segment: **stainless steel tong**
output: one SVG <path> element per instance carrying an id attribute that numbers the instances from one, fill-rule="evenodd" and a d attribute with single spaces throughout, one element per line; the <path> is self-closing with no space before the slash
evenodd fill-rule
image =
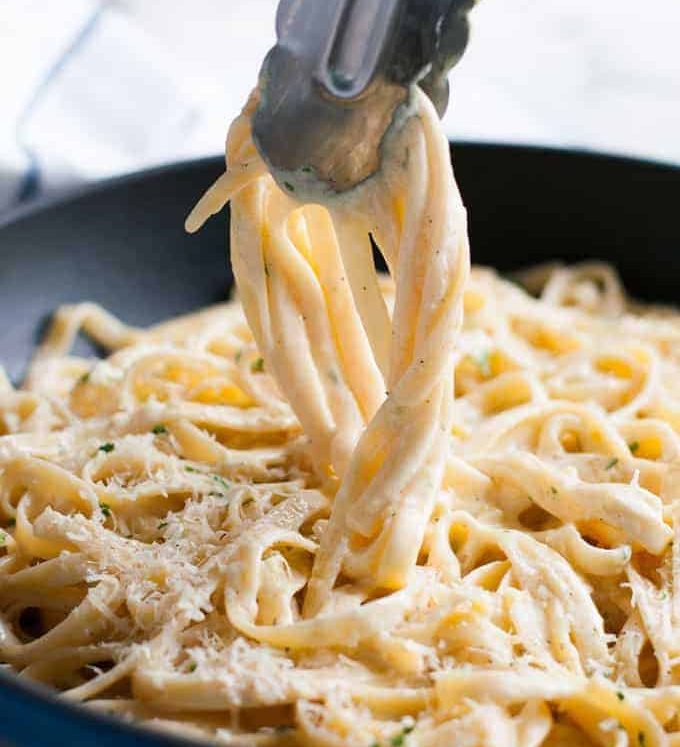
<path id="1" fill-rule="evenodd" d="M 476 0 L 281 0 L 276 19 L 277 42 L 265 59 L 260 74 L 260 102 L 252 122 L 256 145 L 283 187 L 304 191 L 314 184 L 338 192 L 348 190 L 375 172 L 380 167 L 380 144 L 399 106 L 406 100 L 409 86 L 416 81 L 430 96 L 441 117 L 448 103 L 447 71 L 460 59 L 468 40 L 468 12 Z"/>

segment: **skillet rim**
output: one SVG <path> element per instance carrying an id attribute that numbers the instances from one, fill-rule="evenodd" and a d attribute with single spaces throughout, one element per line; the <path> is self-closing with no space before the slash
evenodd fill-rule
<path id="1" fill-rule="evenodd" d="M 216 154 L 195 158 L 183 159 L 110 177 L 94 182 L 74 186 L 59 194 L 46 196 L 12 208 L 0 215 L 0 230 L 26 219 L 45 210 L 59 208 L 81 199 L 118 187 L 156 177 L 166 173 L 174 173 L 217 164 L 224 161 L 224 155 Z M 486 151 L 490 153 L 511 151 L 519 157 L 523 154 L 534 156 L 563 157 L 570 161 L 577 160 L 600 164 L 608 163 L 615 167 L 647 168 L 680 175 L 680 164 L 669 160 L 631 156 L 619 153 L 573 146 L 555 146 L 536 144 L 515 143 L 510 141 L 487 141 L 471 139 L 449 139 L 449 146 L 453 153 L 458 146 L 470 150 Z"/>

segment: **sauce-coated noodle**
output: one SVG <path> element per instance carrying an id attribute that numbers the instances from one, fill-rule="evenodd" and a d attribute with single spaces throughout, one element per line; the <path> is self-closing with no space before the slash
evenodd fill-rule
<path id="1" fill-rule="evenodd" d="M 347 195 L 307 205 L 269 176 L 249 137 L 253 99 L 229 131 L 226 174 L 208 191 L 187 222 L 191 231 L 231 199 L 231 247 L 239 300 L 145 330 L 128 327 L 91 303 L 61 309 L 20 390 L 0 376 L 0 657 L 23 675 L 51 684 L 69 698 L 148 723 L 238 744 L 487 747 L 679 745 L 680 543 L 674 541 L 680 517 L 680 321 L 677 313 L 631 306 L 611 268 L 600 264 L 534 269 L 522 279 L 536 296 L 482 268 L 468 273 L 467 218 L 450 169 L 448 145 L 429 100 L 418 89 L 384 145 L 383 171 Z M 92 362 L 68 355 L 80 329 L 112 351 L 107 360 Z M 369 234 L 376 240 L 392 277 L 376 274 Z"/>

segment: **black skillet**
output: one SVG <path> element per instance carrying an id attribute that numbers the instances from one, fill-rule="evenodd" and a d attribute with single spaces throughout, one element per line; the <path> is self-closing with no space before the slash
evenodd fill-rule
<path id="1" fill-rule="evenodd" d="M 60 201 L 17 212 L 0 223 L 0 362 L 18 382 L 43 323 L 56 305 L 83 300 L 97 301 L 129 323 L 147 324 L 224 299 L 232 282 L 225 249 L 225 216 L 214 217 L 197 236 L 186 236 L 182 226 L 187 211 L 222 169 L 222 158 L 213 158 L 161 168 L 110 181 Z M 595 257 L 616 264 L 629 291 L 639 298 L 676 303 L 680 300 L 680 168 L 600 155 L 534 148 L 464 144 L 454 147 L 455 171 L 469 210 L 473 261 L 506 270 L 550 259 L 574 261 Z M 161 737 L 59 702 L 54 696 L 0 672 L 0 742 L 22 747 L 132 747 L 189 744 Z"/>

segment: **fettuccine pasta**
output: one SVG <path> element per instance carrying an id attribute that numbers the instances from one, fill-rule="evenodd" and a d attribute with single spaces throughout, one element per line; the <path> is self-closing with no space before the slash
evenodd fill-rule
<path id="1" fill-rule="evenodd" d="M 287 182 L 280 188 L 257 153 L 249 131 L 256 93 L 229 131 L 226 174 L 205 194 L 186 223 L 191 231 L 231 200 L 231 252 L 239 299 L 147 329 L 133 329 L 92 303 L 60 308 L 19 389 L 0 376 L 0 658 L 23 676 L 57 687 L 65 698 L 130 719 L 228 744 L 403 747 L 656 747 L 680 745 L 680 540 L 680 319 L 676 312 L 629 303 L 612 268 L 598 263 L 534 268 L 510 282 L 489 269 L 469 268 L 466 214 L 450 168 L 449 149 L 429 99 L 416 88 L 383 144 L 383 170 L 345 195 L 305 200 Z M 69 353 L 80 330 L 111 353 L 93 362 Z M 370 236 L 381 253 L 389 274 L 376 273 Z"/>

